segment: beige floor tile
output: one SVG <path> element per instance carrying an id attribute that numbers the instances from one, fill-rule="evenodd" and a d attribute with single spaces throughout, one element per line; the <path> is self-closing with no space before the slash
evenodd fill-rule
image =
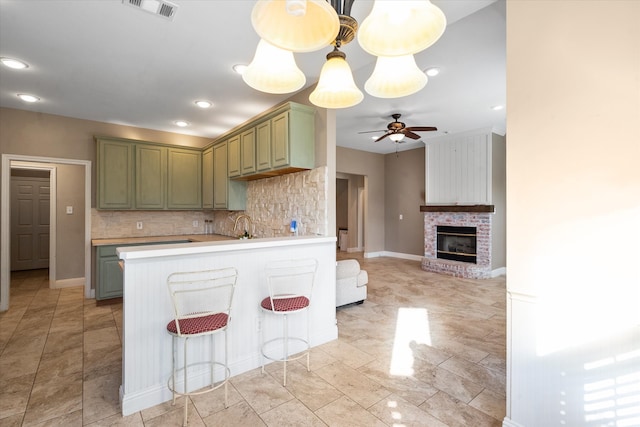
<path id="1" fill-rule="evenodd" d="M 505 277 L 483 281 L 459 279 L 422 271 L 419 262 L 380 257 L 363 259 L 361 254 L 339 253 L 337 257 L 357 258 L 369 275 L 369 296 L 364 304 L 339 308 L 336 312 L 340 339 L 311 350 L 311 373 L 307 372 L 304 358 L 288 364 L 288 387 L 282 387 L 282 364 L 269 364 L 265 375 L 256 369 L 231 378 L 228 408 L 224 409 L 222 389 L 190 399 L 190 425 L 224 426 L 305 425 L 367 426 L 400 425 L 498 426 L 504 416 L 505 396 L 492 388 L 501 388 L 506 378 L 505 353 L 506 316 Z M 0 425 L 37 425 L 81 425 L 83 421 L 95 426 L 169 426 L 182 424 L 184 399 L 179 398 L 176 407 L 167 402 L 123 418 L 118 405 L 118 390 L 121 373 L 122 302 L 97 306 L 95 300 L 85 299 L 83 287 L 54 290 L 48 288 L 47 270 L 11 273 L 11 310 L 0 314 Z M 411 334 L 428 335 L 429 344 L 417 344 L 405 334 L 396 335 L 401 311 L 415 308 L 427 311 L 428 329 L 409 329 Z"/>
<path id="2" fill-rule="evenodd" d="M 408 402 L 397 395 L 393 394 L 371 407 L 368 411 L 390 426 L 398 426 L 409 427 L 414 426 L 437 427 L 447 427 L 447 425 L 418 407 Z"/>
<path id="3" fill-rule="evenodd" d="M 224 410 L 203 419 L 204 422 L 207 427 L 257 427 L 266 426 L 262 419 L 260 418 L 246 401 L 243 400 L 238 403 Z"/>
<path id="4" fill-rule="evenodd" d="M 314 372 L 307 372 L 306 367 L 301 364 L 292 364 L 288 370 L 287 389 L 291 394 L 308 408 L 313 411 L 339 398 L 343 394 L 334 387 L 329 384 Z"/>
<path id="5" fill-rule="evenodd" d="M 86 425 L 92 427 L 143 427 L 144 425 L 140 412 L 124 417 L 119 414 L 114 415 Z"/>
<path id="6" fill-rule="evenodd" d="M 86 424 L 120 413 L 119 396 L 119 389 L 121 382 L 121 373 L 116 373 L 90 379 L 84 381 L 82 398 L 83 404 L 83 423 Z"/>
<path id="7" fill-rule="evenodd" d="M 61 426 L 68 427 L 82 427 L 82 410 L 77 410 L 77 411 L 52 419 L 33 425 L 35 427 L 57 427 Z"/>
<path id="8" fill-rule="evenodd" d="M 506 414 L 506 409 L 505 396 L 494 392 L 490 390 L 485 389 L 475 398 L 469 403 L 469 405 L 498 420 L 503 420 Z"/>
<path id="9" fill-rule="evenodd" d="M 272 409 L 262 414 L 261 417 L 267 426 L 278 427 L 296 427 L 300 426 L 319 427 L 325 426 L 325 424 L 308 408 L 299 401 L 294 399 Z"/>
<path id="10" fill-rule="evenodd" d="M 261 374 L 260 369 L 256 369 L 237 377 L 232 377 L 231 382 L 235 388 L 253 409 L 257 414 L 261 414 L 294 398 L 283 386 L 280 378 L 277 380 L 271 375 L 267 373 Z"/>
<path id="11" fill-rule="evenodd" d="M 334 427 L 386 427 L 386 424 L 352 400 L 344 396 L 316 411 L 315 412 L 318 417 L 329 426 Z"/>
<path id="12" fill-rule="evenodd" d="M 374 360 L 375 357 L 367 353 L 348 343 L 336 340 L 319 346 L 321 350 L 332 356 L 339 361 L 355 369 L 368 363 Z"/>
<path id="13" fill-rule="evenodd" d="M 13 378 L 5 378 L 4 371 L 0 379 L 0 425 L 4 425 L 6 418 L 19 414 L 25 413 L 35 378 L 35 374 L 29 374 Z"/>
<path id="14" fill-rule="evenodd" d="M 466 427 L 470 426 L 479 427 L 498 427 L 502 425 L 502 422 L 454 398 L 443 392 L 439 392 L 419 407 L 451 427 Z"/>
<path id="15" fill-rule="evenodd" d="M 203 419 L 209 416 L 225 409 L 224 390 L 224 386 L 204 394 L 191 396 L 191 400 L 197 409 L 198 413 Z M 227 384 L 228 390 L 227 398 L 228 402 L 228 406 L 232 406 L 243 400 L 238 392 L 229 381 Z"/>
<path id="16" fill-rule="evenodd" d="M 413 376 L 405 376 L 395 375 L 390 372 L 390 364 L 377 360 L 358 369 L 359 372 L 381 385 L 386 389 L 398 396 L 417 406 L 436 393 L 438 389 L 429 384 L 422 381 Z"/>
<path id="17" fill-rule="evenodd" d="M 376 382 L 363 375 L 358 371 L 340 362 L 337 362 L 320 369 L 316 373 L 328 383 L 363 407 L 367 408 L 392 393 Z"/>
<path id="18" fill-rule="evenodd" d="M 161 415 L 155 418 L 153 418 L 144 422 L 144 427 L 178 427 L 183 425 L 184 413 L 184 406 L 175 406 L 172 410 Z M 206 425 L 192 405 L 189 405 L 188 412 L 188 427 L 204 427 Z"/>
<path id="19" fill-rule="evenodd" d="M 66 415 L 82 409 L 82 376 L 79 372 L 65 377 L 57 377 L 35 382 L 28 404 L 23 425 L 33 425 Z"/>

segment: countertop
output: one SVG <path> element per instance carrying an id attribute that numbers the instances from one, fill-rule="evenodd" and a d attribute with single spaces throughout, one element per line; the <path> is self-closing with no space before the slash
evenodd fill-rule
<path id="1" fill-rule="evenodd" d="M 159 242 L 164 242 L 183 241 L 187 240 L 191 242 L 210 242 L 226 240 L 238 240 L 229 236 L 213 234 L 214 235 L 204 234 L 197 234 L 195 235 L 180 235 L 158 236 L 128 237 L 94 239 L 91 240 L 92 246 L 98 246 L 126 244 L 139 244 Z"/>

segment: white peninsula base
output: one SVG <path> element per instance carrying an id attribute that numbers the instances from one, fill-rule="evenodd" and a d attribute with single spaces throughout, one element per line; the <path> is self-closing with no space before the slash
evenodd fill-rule
<path id="1" fill-rule="evenodd" d="M 172 396 L 166 385 L 171 372 L 172 349 L 171 337 L 166 330 L 166 325 L 173 317 L 166 281 L 170 273 L 181 271 L 195 271 L 228 267 L 234 267 L 239 271 L 228 332 L 229 342 L 229 365 L 232 377 L 261 366 L 260 337 L 262 327 L 267 334 L 281 334 L 281 324 L 268 317 L 261 323 L 260 301 L 268 295 L 264 274 L 265 265 L 272 261 L 289 259 L 316 258 L 319 264 L 309 312 L 311 346 L 316 346 L 338 338 L 336 321 L 335 296 L 336 237 L 288 237 L 281 238 L 177 244 L 122 248 L 117 252 L 124 263 L 123 315 L 123 367 L 120 394 L 122 413 L 125 416 L 170 400 Z M 193 339 L 189 344 L 190 361 L 205 360 L 209 350 L 208 340 Z M 197 388 L 207 385 L 208 371 L 204 369 L 189 373 L 189 384 Z M 289 323 L 291 335 L 305 336 L 307 323 L 302 320 Z M 224 360 L 224 345 L 216 345 L 216 359 Z M 178 366 L 182 365 L 181 352 L 178 352 Z M 216 372 L 216 378 L 222 378 L 222 372 Z"/>

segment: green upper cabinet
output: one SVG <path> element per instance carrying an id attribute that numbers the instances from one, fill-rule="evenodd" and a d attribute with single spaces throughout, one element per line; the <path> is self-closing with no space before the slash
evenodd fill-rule
<path id="1" fill-rule="evenodd" d="M 136 162 L 135 175 L 135 205 L 136 209 L 164 209 L 166 206 L 166 182 L 167 160 L 167 148 L 161 146 L 142 144 L 136 144 L 135 149 Z"/>
<path id="2" fill-rule="evenodd" d="M 272 136 L 272 143 L 271 147 L 272 157 L 272 169 L 289 168 L 297 170 L 314 168 L 315 158 L 315 146 L 314 109 L 303 105 L 292 103 L 287 103 L 287 110 L 275 116 L 271 119 Z"/>
<path id="3" fill-rule="evenodd" d="M 227 145 L 228 155 L 227 167 L 228 177 L 239 177 L 241 174 L 241 155 L 240 134 L 235 135 L 228 139 Z"/>
<path id="4" fill-rule="evenodd" d="M 213 189 L 214 181 L 214 170 L 213 147 L 209 147 L 203 151 L 202 156 L 202 209 L 214 209 L 214 187 Z"/>
<path id="5" fill-rule="evenodd" d="M 241 157 L 241 174 L 244 175 L 251 174 L 256 172 L 256 147 L 255 128 L 253 127 L 241 133 L 240 145 Z"/>
<path id="6" fill-rule="evenodd" d="M 181 149 L 170 147 L 168 151 L 167 192 L 167 209 L 200 209 L 202 206 L 202 191 L 201 187 L 202 179 L 202 153 L 198 150 Z"/>
<path id="7" fill-rule="evenodd" d="M 134 169 L 134 146 L 128 142 L 98 138 L 97 143 L 97 209 L 130 209 L 134 207 L 134 187 L 133 183 Z"/>
<path id="8" fill-rule="evenodd" d="M 96 137 L 97 145 L 97 209 L 127 210 L 131 209 L 144 210 L 175 209 L 202 209 L 202 150 L 195 148 L 179 148 L 172 146 L 118 138 Z"/>
<path id="9" fill-rule="evenodd" d="M 256 165 L 258 171 L 263 171 L 271 169 L 271 120 L 265 120 L 265 121 L 256 125 Z"/>
<path id="10" fill-rule="evenodd" d="M 245 210 L 246 206 L 246 182 L 233 181 L 228 178 L 228 145 L 229 141 L 224 141 L 213 146 L 213 173 L 214 177 L 213 182 L 213 190 L 214 209 L 241 210 Z"/>

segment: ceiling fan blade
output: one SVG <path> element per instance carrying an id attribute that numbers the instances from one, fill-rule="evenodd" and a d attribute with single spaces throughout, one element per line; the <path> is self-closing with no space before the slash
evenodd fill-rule
<path id="1" fill-rule="evenodd" d="M 411 131 L 437 131 L 437 128 L 435 127 L 407 127 L 406 130 Z"/>
<path id="2" fill-rule="evenodd" d="M 410 138 L 415 140 L 420 139 L 420 136 L 410 131 L 410 130 L 405 129 L 401 132 L 406 136 Z"/>
<path id="3" fill-rule="evenodd" d="M 388 131 L 386 129 L 384 130 L 380 130 L 364 131 L 358 132 L 358 134 L 373 133 L 384 132 Z"/>
<path id="4" fill-rule="evenodd" d="M 394 132 L 388 132 L 386 133 L 374 141 L 375 142 L 377 142 L 385 138 L 391 134 L 392 133 Z"/>

